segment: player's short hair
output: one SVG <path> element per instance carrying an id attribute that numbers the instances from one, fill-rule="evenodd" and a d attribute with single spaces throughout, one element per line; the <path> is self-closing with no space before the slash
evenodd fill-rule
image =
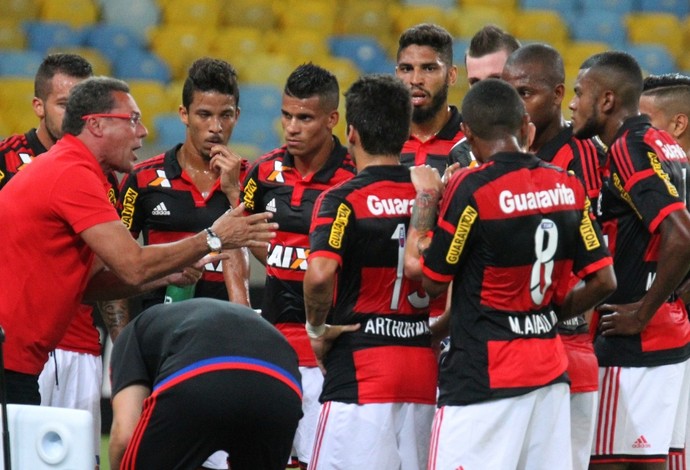
<path id="1" fill-rule="evenodd" d="M 580 68 L 581 70 L 588 69 L 596 73 L 596 80 L 606 88 L 614 91 L 621 102 L 622 107 L 630 109 L 637 109 L 639 104 L 639 100 L 643 87 L 643 77 L 641 68 L 635 58 L 627 52 L 619 51 L 607 51 L 592 56 L 585 61 Z"/>
<path id="2" fill-rule="evenodd" d="M 397 56 L 398 60 L 402 50 L 412 45 L 431 47 L 439 56 L 444 64 L 451 66 L 453 63 L 453 38 L 449 32 L 439 25 L 427 23 L 422 23 L 405 30 L 399 38 Z"/>
<path id="3" fill-rule="evenodd" d="M 34 80 L 34 96 L 44 101 L 52 91 L 52 78 L 59 73 L 72 77 L 83 79 L 93 76 L 93 69 L 91 64 L 84 58 L 76 54 L 60 53 L 48 54 L 44 59 L 37 70 Z"/>
<path id="4" fill-rule="evenodd" d="M 553 86 L 565 83 L 565 70 L 563 60 L 561 54 L 554 48 L 546 44 L 529 44 L 516 49 L 508 58 L 504 67 L 532 64 L 540 65 L 541 71 L 541 79 L 545 80 L 548 85 Z"/>
<path id="5" fill-rule="evenodd" d="M 523 102 L 515 89 L 506 82 L 498 79 L 489 78 L 478 82 L 469 89 L 462 103 L 462 113 L 464 124 L 478 137 L 483 140 L 496 140 L 511 135 L 517 135 L 522 126 L 526 110 Z"/>
<path id="6" fill-rule="evenodd" d="M 654 106 L 660 110 L 665 115 L 669 117 L 679 114 L 684 114 L 690 117 L 690 84 L 681 84 L 677 85 L 662 86 L 644 91 L 641 95 L 654 98 Z"/>
<path id="7" fill-rule="evenodd" d="M 679 73 L 669 73 L 657 75 L 653 74 L 646 77 L 643 82 L 643 91 L 651 90 L 662 87 L 666 87 L 678 85 L 690 85 L 690 76 Z"/>
<path id="8" fill-rule="evenodd" d="M 240 94 L 236 71 L 232 65 L 223 60 L 206 57 L 204 57 L 195 61 L 189 68 L 187 77 L 184 83 L 182 93 L 182 104 L 188 110 L 193 100 L 193 96 L 195 91 L 206 92 L 215 92 L 235 97 L 235 105 L 239 106 Z"/>
<path id="9" fill-rule="evenodd" d="M 497 26 L 489 24 L 485 26 L 476 33 L 471 39 L 466 55 L 473 58 L 477 58 L 503 50 L 511 54 L 520 47 L 520 42 L 513 36 Z"/>
<path id="10" fill-rule="evenodd" d="M 334 74 L 319 66 L 310 62 L 299 66 L 289 75 L 284 88 L 285 95 L 299 99 L 307 99 L 315 96 L 319 96 L 319 101 L 323 109 L 328 111 L 337 110 L 339 103 L 339 87 L 337 79 Z"/>
<path id="11" fill-rule="evenodd" d="M 130 89 L 125 81 L 109 77 L 99 76 L 97 77 L 90 77 L 74 86 L 70 93 L 65 112 L 62 125 L 62 130 L 63 134 L 79 135 L 83 130 L 85 122 L 81 117 L 91 114 L 108 113 L 116 106 L 114 92 L 120 92 L 129 93 Z"/>
<path id="12" fill-rule="evenodd" d="M 386 74 L 371 74 L 359 78 L 349 89 L 345 94 L 346 104 L 346 119 L 348 126 L 352 126 L 359 134 L 363 149 L 371 155 L 399 155 L 405 142 L 408 138 L 412 111 L 412 105 L 408 88 L 396 77 Z"/>

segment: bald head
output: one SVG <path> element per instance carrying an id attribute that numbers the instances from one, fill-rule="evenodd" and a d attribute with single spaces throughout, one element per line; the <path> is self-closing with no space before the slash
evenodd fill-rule
<path id="1" fill-rule="evenodd" d="M 516 49 L 508 58 L 505 65 L 504 70 L 529 67 L 535 79 L 542 81 L 549 86 L 555 86 L 565 82 L 565 73 L 563 60 L 559 52 L 551 46 L 544 44 L 530 44 Z"/>

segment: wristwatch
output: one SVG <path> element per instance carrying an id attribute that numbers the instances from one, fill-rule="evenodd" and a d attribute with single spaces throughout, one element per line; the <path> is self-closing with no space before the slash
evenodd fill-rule
<path id="1" fill-rule="evenodd" d="M 222 241 L 214 231 L 210 228 L 206 228 L 207 236 L 207 245 L 210 252 L 220 252 L 222 248 Z"/>

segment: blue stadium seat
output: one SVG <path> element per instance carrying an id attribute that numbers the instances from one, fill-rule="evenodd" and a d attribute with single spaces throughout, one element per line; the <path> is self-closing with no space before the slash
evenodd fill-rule
<path id="1" fill-rule="evenodd" d="M 166 113 L 157 115 L 154 119 L 154 124 L 156 139 L 156 145 L 164 149 L 168 149 L 179 143 L 184 142 L 186 135 L 186 129 L 184 125 L 181 121 L 178 113 Z"/>
<path id="2" fill-rule="evenodd" d="M 625 15 L 634 12 L 636 9 L 636 0 L 579 0 L 581 9 L 584 13 L 593 12 L 612 12 L 621 15 Z"/>
<path id="3" fill-rule="evenodd" d="M 7 77 L 22 77 L 33 78 L 43 59 L 43 54 L 32 50 L 7 50 L 5 51 L 0 51 L 0 76 Z"/>
<path id="4" fill-rule="evenodd" d="M 355 63 L 362 72 L 367 73 L 392 73 L 395 69 L 395 62 L 388 57 L 384 49 L 376 39 L 366 36 L 331 36 L 329 39 L 329 47 L 333 55 L 350 59 Z"/>
<path id="5" fill-rule="evenodd" d="M 457 7 L 457 0 L 401 0 L 400 3 L 405 6 L 420 6 L 430 5 L 442 8 L 452 8 Z"/>
<path id="6" fill-rule="evenodd" d="M 125 27 L 145 41 L 147 32 L 151 28 L 159 24 L 160 12 L 157 4 L 155 0 L 124 0 L 112 1 L 101 0 L 101 13 L 103 20 L 108 23 L 120 25 Z"/>
<path id="7" fill-rule="evenodd" d="M 274 85 L 256 84 L 249 83 L 241 85 L 240 92 L 240 106 L 241 110 L 240 121 L 244 119 L 254 119 L 255 117 L 266 116 L 272 120 L 279 117 L 280 113 L 282 98 L 282 89 Z"/>
<path id="8" fill-rule="evenodd" d="M 470 39 L 455 38 L 453 42 L 453 63 L 456 65 L 464 65 L 465 59 L 465 54 L 468 48 L 470 43 Z"/>
<path id="9" fill-rule="evenodd" d="M 643 70 L 651 74 L 661 74 L 675 72 L 677 68 L 674 58 L 668 50 L 663 45 L 641 44 L 627 46 L 624 50 L 636 58 Z"/>
<path id="10" fill-rule="evenodd" d="M 121 79 L 128 80 L 134 79 L 139 80 L 153 80 L 168 83 L 171 78 L 171 71 L 167 64 L 155 55 L 146 51 L 136 50 L 137 49 L 124 52 L 113 62 L 113 69 L 114 75 Z"/>
<path id="11" fill-rule="evenodd" d="M 232 135 L 232 142 L 244 144 L 251 144 L 257 146 L 261 151 L 261 153 L 265 153 L 282 145 L 281 141 L 281 137 L 278 132 L 278 117 L 271 118 L 265 115 L 263 116 L 246 116 L 242 112 Z M 242 95 L 240 100 L 242 101 Z"/>
<path id="12" fill-rule="evenodd" d="M 573 2 L 572 0 L 521 0 L 520 3 L 521 8 L 528 10 L 532 9 L 541 10 L 553 10 L 560 14 L 563 19 L 567 19 L 578 11 L 577 2 Z"/>
<path id="13" fill-rule="evenodd" d="M 113 62 L 121 55 L 133 50 L 144 50 L 146 45 L 142 39 L 127 28 L 123 26 L 114 24 L 102 23 L 85 29 L 84 34 L 85 45 L 98 49 L 106 58 Z"/>
<path id="14" fill-rule="evenodd" d="M 685 18 L 686 15 L 690 14 L 690 2 L 687 0 L 639 0 L 638 10 L 642 12 L 656 12 L 671 13 L 676 15 L 681 19 Z"/>
<path id="15" fill-rule="evenodd" d="M 627 40 L 627 35 L 623 17 L 617 13 L 604 11 L 588 10 L 569 20 L 571 39 L 578 41 L 601 42 L 607 43 L 613 48 L 619 49 L 625 47 Z"/>
<path id="16" fill-rule="evenodd" d="M 79 30 L 73 28 L 65 23 L 59 22 L 29 21 L 23 24 L 27 39 L 29 48 L 41 54 L 46 55 L 51 48 L 70 47 L 79 47 L 83 45 L 83 33 Z"/>

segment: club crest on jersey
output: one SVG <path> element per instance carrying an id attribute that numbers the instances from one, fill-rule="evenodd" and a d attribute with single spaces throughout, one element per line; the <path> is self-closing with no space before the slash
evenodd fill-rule
<path id="1" fill-rule="evenodd" d="M 121 220 L 128 229 L 132 228 L 135 205 L 138 195 L 137 191 L 136 191 L 131 187 L 127 189 L 123 198 L 123 204 L 121 214 Z"/>
<path id="2" fill-rule="evenodd" d="M 253 178 L 250 178 L 246 185 L 245 184 L 243 202 L 245 206 L 248 210 L 255 210 L 254 196 L 258 186 L 256 182 Z"/>
<path id="3" fill-rule="evenodd" d="M 342 241 L 349 218 L 352 211 L 346 204 L 342 203 L 338 208 L 336 217 L 332 225 L 328 241 L 330 246 L 335 249 L 340 249 L 342 246 Z"/>
<path id="4" fill-rule="evenodd" d="M 158 186 L 166 188 L 170 188 L 171 184 L 166 175 L 163 169 L 156 170 L 157 177 L 147 185 L 150 186 Z"/>
<path id="5" fill-rule="evenodd" d="M 268 175 L 267 180 L 273 182 L 284 183 L 285 181 L 283 173 L 283 165 L 281 161 L 274 161 L 274 167 L 272 172 Z"/>
<path id="6" fill-rule="evenodd" d="M 285 269 L 297 270 L 302 271 L 306 271 L 307 267 L 307 260 L 310 250 L 302 247 L 295 247 L 280 245 L 275 245 L 270 247 L 266 262 L 268 266 Z"/>

